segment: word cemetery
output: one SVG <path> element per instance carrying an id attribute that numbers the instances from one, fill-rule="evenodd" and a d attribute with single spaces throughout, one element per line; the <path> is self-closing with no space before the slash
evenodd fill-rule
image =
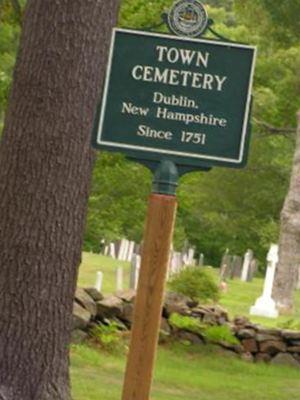
<path id="1" fill-rule="evenodd" d="M 108 71 L 99 122 L 95 130 L 94 144 L 98 148 L 122 152 L 131 158 L 142 160 L 160 161 L 161 157 L 167 157 L 178 165 L 197 167 L 219 165 L 242 167 L 246 162 L 249 137 L 249 123 L 255 54 L 255 48 L 245 45 L 203 39 L 183 38 L 162 34 L 120 29 L 114 29 Z"/>

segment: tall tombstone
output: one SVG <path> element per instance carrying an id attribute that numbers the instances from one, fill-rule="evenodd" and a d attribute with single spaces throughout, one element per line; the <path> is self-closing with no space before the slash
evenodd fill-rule
<path id="1" fill-rule="evenodd" d="M 168 281 L 175 272 L 175 252 L 171 247 L 170 251 L 169 262 L 169 266 L 167 272 L 167 279 Z"/>
<path id="2" fill-rule="evenodd" d="M 110 255 L 109 254 L 109 245 L 106 245 L 104 248 L 103 254 L 106 256 Z"/>
<path id="3" fill-rule="evenodd" d="M 129 250 L 130 244 L 129 240 L 125 239 L 124 254 L 123 261 L 127 261 L 128 257 Z"/>
<path id="4" fill-rule="evenodd" d="M 275 273 L 278 262 L 278 245 L 272 244 L 268 253 L 267 258 L 267 267 L 265 279 L 264 283 L 264 287 L 262 296 L 257 299 L 255 305 L 250 308 L 250 314 L 253 315 L 266 317 L 273 318 L 278 318 L 278 311 L 276 307 L 276 304 L 272 297 L 272 292 Z"/>
<path id="5" fill-rule="evenodd" d="M 173 257 L 173 265 L 174 263 L 173 270 L 175 274 L 176 272 L 176 274 L 180 272 L 183 265 L 182 260 L 182 256 L 180 252 L 174 252 Z"/>
<path id="6" fill-rule="evenodd" d="M 123 261 L 125 260 L 126 254 L 126 239 L 121 239 L 119 246 L 118 256 L 118 260 Z"/>
<path id="7" fill-rule="evenodd" d="M 115 240 L 117 241 L 114 241 L 115 248 L 116 258 L 119 259 L 120 246 L 121 242 L 120 240 Z"/>
<path id="8" fill-rule="evenodd" d="M 130 241 L 129 244 L 128 250 L 127 259 L 126 261 L 131 262 L 132 260 L 133 255 L 134 251 L 135 243 L 134 241 Z"/>
<path id="9" fill-rule="evenodd" d="M 229 254 L 229 250 L 228 247 L 222 257 L 222 259 L 220 264 L 220 268 L 221 270 L 222 266 L 226 264 L 227 266 L 230 255 Z"/>
<path id="10" fill-rule="evenodd" d="M 250 249 L 248 249 L 246 253 L 245 253 L 242 270 L 241 277 L 241 281 L 246 282 L 248 277 L 250 265 L 253 258 L 253 251 Z"/>
<path id="11" fill-rule="evenodd" d="M 170 257 L 170 263 L 168 279 L 173 275 L 179 273 L 181 268 L 181 253 L 174 251 L 172 251 Z"/>
<path id="12" fill-rule="evenodd" d="M 139 244 L 135 243 L 134 250 L 133 249 L 133 254 L 141 255 L 141 244 Z"/>
<path id="13" fill-rule="evenodd" d="M 109 256 L 115 259 L 116 257 L 115 245 L 114 243 L 110 243 L 109 246 Z"/>
<path id="14" fill-rule="evenodd" d="M 204 266 L 204 255 L 202 252 L 199 256 L 199 264 L 197 264 L 201 267 Z"/>
<path id="15" fill-rule="evenodd" d="M 220 272 L 220 280 L 221 282 L 226 281 L 226 280 L 228 276 L 228 265 L 224 263 L 224 264 L 221 265 Z"/>
<path id="16" fill-rule="evenodd" d="M 103 291 L 102 290 L 103 280 L 103 273 L 100 271 L 98 271 L 96 275 L 96 280 L 95 287 L 98 291 L 99 292 Z"/>
<path id="17" fill-rule="evenodd" d="M 116 269 L 116 290 L 118 291 L 122 291 L 123 289 L 123 268 L 122 266 L 118 266 Z"/>
<path id="18" fill-rule="evenodd" d="M 231 279 L 240 278 L 242 270 L 243 262 L 242 258 L 239 256 L 235 255 L 232 257 L 232 261 L 230 271 L 230 277 Z"/>
<path id="19" fill-rule="evenodd" d="M 130 274 L 130 289 L 134 289 L 135 290 L 137 289 L 139 274 L 141 263 L 141 256 L 136 254 L 134 254 L 132 258 Z"/>
<path id="20" fill-rule="evenodd" d="M 189 248 L 187 254 L 187 265 L 191 266 L 194 265 L 194 258 L 195 252 L 194 248 Z"/>
<path id="21" fill-rule="evenodd" d="M 186 252 L 182 252 L 181 255 L 182 264 L 185 266 L 188 265 L 188 254 Z"/>
<path id="22" fill-rule="evenodd" d="M 226 249 L 226 250 L 222 258 L 220 268 L 220 278 L 221 280 L 225 280 L 229 278 L 231 276 L 232 264 L 233 258 L 229 253 L 229 249 Z"/>
<path id="23" fill-rule="evenodd" d="M 258 268 L 258 263 L 257 259 L 253 258 L 251 261 L 249 270 L 248 271 L 247 282 L 251 282 L 252 281 L 254 277 L 257 272 Z"/>

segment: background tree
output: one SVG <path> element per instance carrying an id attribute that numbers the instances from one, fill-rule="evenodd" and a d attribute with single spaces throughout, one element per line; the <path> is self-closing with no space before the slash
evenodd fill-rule
<path id="1" fill-rule="evenodd" d="M 298 114 L 298 121 L 297 140 L 290 185 L 281 214 L 280 236 L 279 243 L 279 260 L 275 277 L 273 292 L 273 297 L 280 311 L 284 313 L 293 311 L 293 294 L 295 286 L 297 282 L 300 265 L 300 186 L 299 188 L 300 180 L 300 111 Z"/>
<path id="2" fill-rule="evenodd" d="M 273 120 L 276 124 L 294 124 L 295 115 L 300 106 L 300 79 L 298 71 L 300 67 L 299 20 L 296 15 L 300 12 L 300 0 L 292 1 L 288 0 L 282 1 L 280 5 L 268 0 L 256 1 L 240 0 L 241 10 L 247 8 L 247 14 L 243 14 L 252 26 L 254 18 L 264 15 L 264 22 L 258 29 L 262 35 L 265 31 L 265 37 L 280 63 L 274 72 L 274 64 L 267 68 L 274 73 L 269 74 L 271 79 L 269 85 L 275 88 L 271 90 L 277 98 Z M 289 190 L 285 200 L 281 215 L 279 250 L 279 261 L 274 282 L 273 296 L 281 312 L 289 312 L 293 307 L 293 292 L 300 265 L 300 251 L 299 198 L 300 191 L 299 186 L 300 175 L 299 164 L 300 145 L 299 136 L 299 125 Z M 284 128 L 281 132 L 277 129 L 277 134 L 285 133 Z M 272 78 L 277 69 L 277 79 Z"/>
<path id="3" fill-rule="evenodd" d="M 68 364 L 68 346 L 70 335 L 72 307 L 78 268 L 81 258 L 81 248 L 93 156 L 90 144 L 90 136 L 95 108 L 104 74 L 111 29 L 116 18 L 118 1 L 90 0 L 28 0 L 23 23 L 22 37 L 0 150 L 0 250 L 1 254 L 0 267 L 0 400 L 66 400 L 70 398 Z"/>
<path id="4" fill-rule="evenodd" d="M 241 255 L 251 247 L 261 262 L 261 267 L 265 268 L 265 259 L 270 242 L 278 240 L 280 212 L 288 186 L 294 146 L 293 133 L 270 131 L 263 122 L 279 127 L 295 126 L 294 116 L 299 104 L 298 71 L 300 67 L 300 53 L 298 45 L 289 32 L 279 39 L 272 19 L 260 1 L 253 4 L 245 0 L 225 1 L 208 0 L 207 5 L 209 14 L 215 21 L 215 29 L 226 37 L 247 43 L 256 44 L 259 48 L 254 91 L 254 124 L 250 151 L 249 166 L 244 170 L 238 170 L 215 168 L 209 173 L 192 173 L 182 178 L 178 193 L 180 201 L 175 234 L 175 248 L 180 249 L 186 240 L 200 252 L 204 252 L 208 263 L 218 265 L 223 251 L 228 247 L 235 253 Z M 98 158 L 94 174 L 95 178 L 89 205 L 89 213 L 85 239 L 85 249 L 98 251 L 100 239 L 105 238 L 112 240 L 125 236 L 133 240 L 141 240 L 146 193 L 150 190 L 151 177 L 144 167 L 127 162 L 123 157 L 112 155 L 105 157 L 101 154 Z M 162 12 L 171 6 L 173 0 L 160 0 L 154 3 L 143 0 L 122 0 L 119 25 L 123 27 L 142 28 L 158 25 Z M 120 199 L 127 197 L 133 205 L 130 210 L 130 218 L 126 218 L 124 211 L 128 202 Z M 109 182 L 119 182 L 117 191 Z M 134 174 L 138 177 L 138 183 L 129 178 Z M 107 183 L 100 186 L 97 176 Z M 167 27 L 163 26 L 159 29 L 167 32 Z M 259 28 L 256 22 L 259 17 L 260 23 Z"/>

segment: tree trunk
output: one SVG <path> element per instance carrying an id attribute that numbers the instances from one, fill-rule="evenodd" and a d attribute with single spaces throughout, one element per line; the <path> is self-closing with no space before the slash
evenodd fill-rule
<path id="1" fill-rule="evenodd" d="M 72 318 L 72 308 L 78 269 L 81 258 L 81 249 L 92 165 L 92 154 L 90 143 L 94 112 L 104 75 L 112 26 L 115 22 L 119 0 L 29 0 L 24 18 L 20 50 L 14 75 L 14 81 L 0 151 L 0 340 L 0 400 L 70 400 L 68 363 L 69 359 L 68 349 Z"/>
<path id="2" fill-rule="evenodd" d="M 281 221 L 279 245 L 279 260 L 275 277 L 273 291 L 273 296 L 278 308 L 281 313 L 290 313 L 293 308 L 293 294 L 298 275 L 298 271 L 300 266 L 300 111 L 297 116 L 298 118 L 298 123 L 296 147 L 291 178 L 290 185 L 281 214 Z"/>

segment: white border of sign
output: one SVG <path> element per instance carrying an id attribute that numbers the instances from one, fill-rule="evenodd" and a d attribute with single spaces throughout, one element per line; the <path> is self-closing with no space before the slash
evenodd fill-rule
<path id="1" fill-rule="evenodd" d="M 97 140 L 96 142 L 98 145 L 119 148 L 123 148 L 133 150 L 139 150 L 147 152 L 153 152 L 161 154 L 167 154 L 184 157 L 188 157 L 200 159 L 214 160 L 223 162 L 227 162 L 239 164 L 243 161 L 245 142 L 247 132 L 249 115 L 251 102 L 251 97 L 254 75 L 255 64 L 257 51 L 256 46 L 243 45 L 229 42 L 225 42 L 185 37 L 178 37 L 170 35 L 146 32 L 142 31 L 114 28 L 112 38 L 110 49 L 106 76 L 100 120 L 98 127 Z M 108 88 L 110 83 L 111 69 L 114 50 L 115 37 L 117 32 L 140 35 L 141 36 L 148 36 L 164 38 L 175 40 L 212 44 L 222 46 L 252 49 L 254 53 L 249 83 L 243 126 L 242 138 L 240 148 L 239 157 L 238 159 L 234 159 L 191 153 L 141 146 L 127 144 L 102 140 L 102 136 L 103 126 L 106 109 Z"/>

